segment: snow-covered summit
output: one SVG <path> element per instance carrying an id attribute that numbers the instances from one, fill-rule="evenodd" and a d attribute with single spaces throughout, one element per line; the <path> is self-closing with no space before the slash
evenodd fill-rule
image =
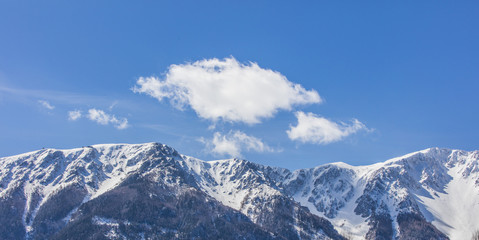
<path id="1" fill-rule="evenodd" d="M 429 148 L 424 150 L 416 152 L 382 162 L 367 166 L 352 166 L 342 163 L 328 164 L 310 169 L 304 169 L 295 171 L 287 178 L 286 183 L 296 200 L 309 207 L 312 212 L 330 219 L 335 226 L 339 226 L 359 239 L 364 236 L 374 237 L 376 232 L 372 231 L 371 225 L 385 224 L 384 218 L 391 222 L 378 228 L 389 229 L 387 233 L 391 237 L 400 237 L 406 226 L 401 220 L 412 215 L 424 224 L 428 222 L 452 239 L 469 239 L 473 231 L 479 229 L 479 224 L 476 220 L 479 213 L 479 151 L 471 152 L 437 148 Z M 432 228 L 428 228 L 432 235 L 436 231 Z"/>
<path id="2" fill-rule="evenodd" d="M 476 217 L 479 213 L 479 151 L 472 152 L 437 148 L 430 148 L 367 166 L 352 166 L 345 163 L 332 163 L 308 169 L 291 170 L 261 165 L 241 159 L 228 159 L 212 161 L 204 161 L 181 154 L 169 146 L 157 143 L 139 144 L 101 144 L 72 149 L 44 149 L 14 156 L 0 158 L 0 202 L 17 205 L 21 219 L 18 223 L 18 229 L 24 229 L 27 239 L 35 235 L 39 219 L 44 219 L 53 202 L 57 201 L 62 192 L 67 192 L 69 197 L 66 203 L 68 211 L 56 213 L 66 225 L 80 207 L 124 184 L 134 175 L 142 176 L 172 189 L 178 189 L 188 186 L 204 193 L 212 199 L 245 215 L 254 223 L 263 226 L 273 225 L 269 216 L 289 209 L 292 218 L 283 223 L 305 239 L 319 237 L 326 233 L 316 233 L 301 223 L 307 214 L 301 207 L 306 207 L 311 213 L 329 220 L 339 232 L 356 239 L 374 239 L 380 237 L 406 239 L 412 234 L 441 239 L 467 239 L 479 226 Z M 415 232 L 413 226 L 421 226 L 420 232 Z"/>

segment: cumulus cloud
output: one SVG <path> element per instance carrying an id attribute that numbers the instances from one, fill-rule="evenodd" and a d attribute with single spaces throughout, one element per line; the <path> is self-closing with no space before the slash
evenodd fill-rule
<path id="1" fill-rule="evenodd" d="M 214 58 L 178 65 L 170 65 L 164 79 L 153 77 L 140 77 L 132 90 L 136 93 L 144 93 L 161 101 L 166 98 L 178 109 L 183 109 L 187 106 L 191 107 L 199 117 L 215 121 L 221 120 L 233 122 L 242 122 L 250 124 L 260 123 L 262 119 L 270 118 L 279 110 L 291 110 L 293 105 L 299 104 L 320 103 L 321 99 L 318 93 L 314 90 L 306 90 L 301 85 L 290 82 L 285 76 L 276 71 L 259 67 L 257 63 L 251 62 L 245 64 L 239 63 L 235 58 L 231 57 L 222 60 Z"/>
<path id="2" fill-rule="evenodd" d="M 339 141 L 348 136 L 362 130 L 368 130 L 365 125 L 356 119 L 353 119 L 350 124 L 342 123 L 344 122 L 337 123 L 322 117 L 316 115 L 312 113 L 305 113 L 300 111 L 295 113 L 299 123 L 295 126 L 290 126 L 290 128 L 287 132 L 288 137 L 292 140 L 296 140 L 305 143 L 327 144 Z"/>
<path id="3" fill-rule="evenodd" d="M 75 111 L 69 111 L 68 114 L 68 119 L 71 121 L 75 121 L 82 117 L 82 115 L 81 111 L 77 110 L 73 110 Z"/>
<path id="4" fill-rule="evenodd" d="M 105 125 L 111 124 L 118 129 L 124 129 L 128 127 L 128 120 L 125 118 L 118 119 L 116 116 L 108 114 L 101 110 L 95 109 L 94 108 L 88 110 L 88 116 L 87 114 L 88 119 L 89 119 L 98 123 L 98 124 Z"/>
<path id="5" fill-rule="evenodd" d="M 240 131 L 231 131 L 227 134 L 223 135 L 222 133 L 216 132 L 214 134 L 213 139 L 207 139 L 201 138 L 200 141 L 206 144 L 207 148 L 214 153 L 220 155 L 228 155 L 232 157 L 242 157 L 241 152 L 245 151 L 252 152 L 250 151 L 259 152 L 273 152 L 277 151 L 270 147 L 266 144 L 262 142 L 262 140 L 252 136 L 250 136 Z"/>
<path id="6" fill-rule="evenodd" d="M 52 105 L 47 101 L 43 100 L 39 100 L 38 103 L 39 103 L 45 108 L 50 109 L 48 110 L 52 110 L 56 107 Z"/>

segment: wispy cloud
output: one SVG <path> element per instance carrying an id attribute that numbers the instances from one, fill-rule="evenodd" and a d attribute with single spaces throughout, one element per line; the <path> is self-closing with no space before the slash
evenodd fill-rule
<path id="1" fill-rule="evenodd" d="M 68 119 L 71 121 L 75 121 L 82 117 L 82 112 L 79 110 L 72 110 L 74 111 L 69 111 L 68 114 Z"/>
<path id="2" fill-rule="evenodd" d="M 350 135 L 355 133 L 361 130 L 365 130 L 369 131 L 365 125 L 356 119 L 353 119 L 351 123 L 347 124 L 342 122 L 338 123 L 334 122 L 323 117 L 318 116 L 312 113 L 305 113 L 300 111 L 295 113 L 299 123 L 295 126 L 290 126 L 290 130 L 287 130 L 287 134 L 290 139 L 305 143 L 326 144 L 339 141 Z"/>
<path id="3" fill-rule="evenodd" d="M 52 105 L 47 101 L 45 100 L 38 100 L 38 103 L 40 103 L 42 107 L 43 107 L 49 110 L 52 110 L 56 107 Z"/>
<path id="4" fill-rule="evenodd" d="M 116 116 L 105 113 L 103 110 L 94 109 L 94 108 L 88 110 L 87 118 L 98 123 L 98 124 L 105 125 L 112 124 L 115 128 L 120 129 L 124 129 L 128 127 L 128 120 L 125 118 L 118 119 Z"/>
<path id="5" fill-rule="evenodd" d="M 132 102 L 125 100 L 119 100 L 112 97 L 96 95 L 85 94 L 72 92 L 35 89 L 13 88 L 0 85 L 0 94 L 4 97 L 12 98 L 17 99 L 24 101 L 24 100 L 37 102 L 37 99 L 41 99 L 44 101 L 57 103 L 62 105 L 79 106 L 99 106 L 103 108 L 107 108 L 111 110 L 118 107 L 125 108 L 132 110 L 138 109 L 139 106 Z"/>
<path id="6" fill-rule="evenodd" d="M 111 112 L 115 106 L 119 103 L 116 99 L 112 104 L 108 107 Z"/>
<path id="7" fill-rule="evenodd" d="M 199 140 L 206 145 L 208 150 L 218 155 L 228 155 L 232 157 L 241 157 L 243 152 L 272 152 L 279 151 L 270 147 L 262 141 L 262 140 L 252 136 L 250 136 L 240 131 L 231 131 L 227 134 L 223 135 L 222 133 L 216 132 L 214 134 L 213 139 L 206 139 L 202 138 Z"/>
<path id="8" fill-rule="evenodd" d="M 137 81 L 137 85 L 132 88 L 134 92 L 147 94 L 161 101 L 165 98 L 169 99 L 172 104 L 179 109 L 189 106 L 202 118 L 214 121 L 222 120 L 232 122 L 242 122 L 250 124 L 260 123 L 262 119 L 270 118 L 279 110 L 291 110 L 293 105 L 299 104 L 320 103 L 321 99 L 318 93 L 314 90 L 306 90 L 301 85 L 290 82 L 285 76 L 276 71 L 259 67 L 257 63 L 252 62 L 245 64 L 239 63 L 235 58 L 231 57 L 221 60 L 214 58 L 189 63 L 170 66 L 163 80 L 156 77 L 140 77 Z"/>

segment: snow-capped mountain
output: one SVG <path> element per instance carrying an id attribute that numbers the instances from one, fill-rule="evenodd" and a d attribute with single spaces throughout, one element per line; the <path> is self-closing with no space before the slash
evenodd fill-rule
<path id="1" fill-rule="evenodd" d="M 470 152 L 455 150 L 432 148 L 373 165 L 355 167 L 342 163 L 329 164 L 315 168 L 295 171 L 286 177 L 285 185 L 291 195 L 299 202 L 310 209 L 314 214 L 328 218 L 337 229 L 357 238 L 377 239 L 381 238 L 420 239 L 470 239 L 473 232 L 479 228 L 477 217 L 479 213 L 479 151 Z"/>
<path id="2" fill-rule="evenodd" d="M 327 220 L 311 213 L 288 196 L 280 193 L 275 185 L 263 184 L 262 169 L 255 170 L 250 162 L 235 160 L 205 162 L 181 155 L 166 145 L 150 143 L 134 145 L 98 145 L 68 150 L 47 149 L 0 159 L 0 239 L 301 239 L 343 239 Z"/>
<path id="3" fill-rule="evenodd" d="M 156 143 L 141 144 L 113 144 L 97 145 L 68 150 L 45 149 L 10 157 L 0 158 L 0 239 L 257 239 L 470 239 L 473 231 L 479 229 L 479 176 L 479 151 L 471 152 L 433 148 L 368 166 L 352 166 L 342 163 L 333 163 L 309 169 L 291 170 L 266 166 L 236 159 L 205 161 L 182 155 L 168 146 Z"/>

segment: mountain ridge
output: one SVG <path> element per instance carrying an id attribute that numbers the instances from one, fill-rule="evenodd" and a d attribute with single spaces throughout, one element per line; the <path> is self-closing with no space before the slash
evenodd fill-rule
<path id="1" fill-rule="evenodd" d="M 21 214 L 21 220 L 13 224 L 18 233 L 24 231 L 25 239 L 34 239 L 39 236 L 53 236 L 66 230 L 86 216 L 78 212 L 86 206 L 112 193 L 134 175 L 151 185 L 151 192 L 160 187 L 175 192 L 184 187 L 191 190 L 188 196 L 202 196 L 201 204 L 213 201 L 226 207 L 213 210 L 245 215 L 245 225 L 253 224 L 260 236 L 282 237 L 303 239 L 342 238 L 337 231 L 353 239 L 405 239 L 412 234 L 425 234 L 436 239 L 467 239 L 469 232 L 463 233 L 465 227 L 472 233 L 479 225 L 469 219 L 479 211 L 474 204 L 478 203 L 479 170 L 478 166 L 479 152 L 434 148 L 430 148 L 371 165 L 353 166 L 342 162 L 325 164 L 314 168 L 291 170 L 257 164 L 246 160 L 232 159 L 205 161 L 182 155 L 172 148 L 158 143 L 139 144 L 101 144 L 80 148 L 60 150 L 54 149 L 44 149 L 9 157 L 0 158 L 0 207 L 16 206 Z M 57 226 L 40 232 L 42 220 L 52 215 L 52 199 L 62 199 L 62 192 L 68 192 L 67 210 L 53 212 L 61 218 L 50 222 Z M 473 206 L 468 212 L 453 206 L 463 194 L 456 188 L 467 185 L 468 204 Z M 447 213 L 440 209 L 452 209 L 460 216 L 453 220 L 462 224 L 469 222 L 463 229 L 446 219 Z M 104 216 L 88 215 L 91 222 L 106 229 L 107 224 L 100 225 Z M 123 231 L 118 227 L 109 229 L 103 236 L 113 231 L 113 235 L 124 236 L 133 230 Z M 271 218 L 277 219 L 278 212 L 282 214 L 283 232 L 276 231 L 278 225 Z M 177 230 L 177 234 L 188 235 L 190 230 Z M 143 234 L 150 236 L 155 233 L 143 229 Z M 157 169 L 148 167 L 156 164 L 163 167 Z M 171 235 L 167 231 L 165 236 L 176 237 L 181 235 Z M 208 236 L 214 232 L 202 231 Z M 231 225 L 230 231 L 238 231 Z M 450 204 L 441 200 L 449 199 Z M 111 221 L 119 226 L 120 222 Z"/>

